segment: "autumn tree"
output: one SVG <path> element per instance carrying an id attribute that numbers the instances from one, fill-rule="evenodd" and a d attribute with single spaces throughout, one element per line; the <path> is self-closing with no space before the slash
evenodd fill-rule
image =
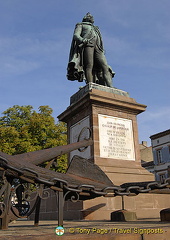
<path id="1" fill-rule="evenodd" d="M 21 153 L 39 150 L 67 144 L 66 133 L 66 127 L 65 123 L 61 122 L 55 123 L 55 120 L 52 115 L 53 110 L 48 106 L 40 106 L 37 113 L 33 108 L 33 107 L 29 105 L 23 106 L 13 105 L 15 106 L 9 108 L 3 112 L 3 116 L 0 119 L 0 151 L 13 155 Z M 65 172 L 67 165 L 66 155 L 64 155 L 58 158 L 57 171 L 61 172 Z"/>

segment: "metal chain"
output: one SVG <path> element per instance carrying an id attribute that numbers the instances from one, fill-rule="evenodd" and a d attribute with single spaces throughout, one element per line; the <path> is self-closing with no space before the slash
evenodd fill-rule
<path id="1" fill-rule="evenodd" d="M 69 188 L 65 186 L 64 187 L 68 190 L 79 192 L 80 190 L 89 191 L 98 195 L 102 195 L 106 197 L 113 196 L 122 196 L 126 195 L 127 196 L 132 195 L 136 195 L 140 193 L 148 193 L 153 190 L 166 189 L 170 189 L 170 178 L 166 178 L 163 183 L 158 182 L 154 181 L 155 182 L 151 182 L 127 183 L 123 184 L 119 186 L 107 187 L 101 190 L 97 190 L 96 191 L 95 186 L 89 185 L 81 185 L 76 188 Z M 125 185 L 126 185 L 126 187 L 122 187 Z"/>
<path id="2" fill-rule="evenodd" d="M 106 187 L 101 190 L 92 185 L 84 184 L 78 186 L 72 187 L 74 186 L 69 186 L 69 183 L 65 180 L 54 178 L 48 180 L 44 178 L 40 177 L 38 173 L 28 168 L 18 169 L 12 166 L 10 166 L 7 160 L 1 157 L 0 160 L 1 160 L 0 165 L 1 168 L 4 168 L 4 172 L 8 169 L 12 170 L 18 173 L 19 178 L 23 176 L 27 178 L 28 181 L 30 177 L 30 181 L 31 183 L 34 177 L 34 181 L 43 184 L 47 186 L 58 186 L 58 188 L 65 189 L 65 190 L 79 193 L 82 192 L 90 192 L 94 194 L 103 196 L 107 197 L 112 196 L 123 196 L 136 195 L 140 193 L 147 193 L 154 190 L 166 189 L 170 189 L 170 178 L 166 178 L 163 182 L 163 183 L 155 181 L 149 182 L 135 182 L 125 183 L 119 186 L 112 186 Z"/>

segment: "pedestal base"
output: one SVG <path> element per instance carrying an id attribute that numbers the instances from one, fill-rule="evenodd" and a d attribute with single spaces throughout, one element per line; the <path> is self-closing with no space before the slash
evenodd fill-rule
<path id="1" fill-rule="evenodd" d="M 139 144 L 138 139 L 137 115 L 145 111 L 146 107 L 145 105 L 137 103 L 133 98 L 130 98 L 128 93 L 118 89 L 106 87 L 95 84 L 88 84 L 72 96 L 70 106 L 62 113 L 58 116 L 59 120 L 67 123 L 68 129 L 68 139 L 70 143 L 77 141 L 77 138 L 82 128 L 86 127 L 91 128 L 94 145 L 88 148 L 85 152 L 74 151 L 69 155 L 69 163 L 74 155 L 78 155 L 82 157 L 90 159 L 102 169 L 115 185 L 120 185 L 127 182 L 135 182 L 154 181 L 154 175 L 149 172 L 145 169 L 141 167 L 141 161 Z M 81 217 L 89 220 L 96 219 L 110 219 L 110 213 L 121 208 L 121 200 L 119 197 L 108 199 L 102 197 L 83 202 L 81 213 Z M 126 203 L 129 208 L 125 207 L 128 211 L 134 211 L 141 217 L 142 213 L 145 218 L 148 213 L 148 204 L 150 209 L 153 210 L 151 215 L 158 216 L 161 209 L 157 206 L 158 211 L 155 213 L 155 206 L 156 202 L 153 197 L 144 196 L 140 194 L 140 196 L 126 199 Z M 144 201 L 147 199 L 148 202 Z"/>
<path id="2" fill-rule="evenodd" d="M 166 221 L 170 222 L 170 208 L 166 208 L 168 209 L 164 209 L 160 211 L 160 215 L 161 221 Z"/>
<path id="3" fill-rule="evenodd" d="M 137 219 L 136 214 L 135 212 L 131 212 L 126 210 L 117 210 L 119 211 L 115 211 L 111 213 L 111 221 L 117 221 L 115 222 L 122 221 L 120 222 L 132 221 L 136 221 Z"/>

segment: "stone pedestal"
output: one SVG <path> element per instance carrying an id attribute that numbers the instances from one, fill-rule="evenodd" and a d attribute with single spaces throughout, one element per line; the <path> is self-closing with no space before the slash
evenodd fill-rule
<path id="1" fill-rule="evenodd" d="M 134 99 L 129 97 L 128 93 L 118 89 L 106 87 L 95 84 L 88 84 L 71 97 L 70 106 L 62 113 L 58 116 L 59 120 L 67 123 L 68 129 L 68 137 L 69 143 L 76 142 L 80 131 L 85 127 L 89 127 L 92 132 L 92 137 L 94 141 L 94 145 L 87 148 L 85 152 L 73 151 L 69 157 L 69 162 L 74 155 L 78 155 L 92 160 L 96 164 L 105 172 L 115 185 L 119 185 L 126 182 L 134 182 L 153 181 L 155 177 L 141 166 L 140 149 L 139 149 L 137 121 L 136 116 L 147 109 L 145 105 L 137 103 Z M 110 219 L 110 213 L 121 208 L 121 201 L 120 197 L 112 198 L 111 199 L 101 197 L 92 200 L 84 201 L 82 205 L 82 218 L 91 219 Z M 132 201 L 131 197 L 126 200 L 125 204 L 129 205 L 128 201 Z M 136 205 L 130 209 L 136 210 Z M 135 196 L 132 202 L 135 204 Z"/>
<path id="2" fill-rule="evenodd" d="M 76 142 L 80 131 L 84 127 L 90 127 L 92 132 L 92 137 L 94 141 L 94 145 L 82 153 L 77 150 L 72 152 L 69 159 L 71 160 L 72 156 L 77 154 L 83 157 L 91 159 L 96 164 L 105 172 L 115 185 L 119 185 L 126 182 L 143 181 L 153 181 L 153 175 L 143 168 L 141 166 L 140 150 L 138 140 L 138 132 L 136 116 L 145 110 L 146 106 L 138 103 L 132 98 L 130 98 L 126 92 L 113 88 L 106 87 L 95 84 L 88 84 L 77 93 L 71 97 L 71 104 L 63 113 L 58 116 L 59 120 L 67 123 L 68 129 L 68 135 L 69 143 Z"/>

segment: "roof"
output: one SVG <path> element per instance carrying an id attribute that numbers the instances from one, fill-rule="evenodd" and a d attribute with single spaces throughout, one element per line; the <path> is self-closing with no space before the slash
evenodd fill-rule
<path id="1" fill-rule="evenodd" d="M 156 139 L 160 137 L 166 136 L 166 135 L 170 134 L 170 129 L 167 130 L 162 132 L 160 132 L 158 133 L 150 136 L 151 141 L 152 140 Z"/>

